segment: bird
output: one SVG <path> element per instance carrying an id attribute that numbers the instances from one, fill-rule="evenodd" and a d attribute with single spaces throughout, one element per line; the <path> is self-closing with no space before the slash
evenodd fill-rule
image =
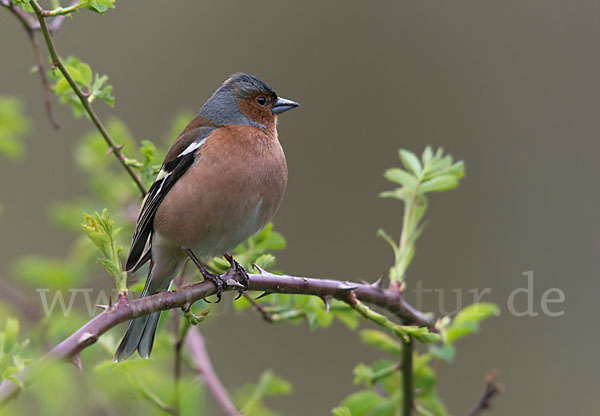
<path id="1" fill-rule="evenodd" d="M 287 184 L 288 173 L 286 158 L 278 138 L 277 127 L 277 116 L 300 105 L 295 102 L 278 96 L 264 81 L 250 74 L 238 73 L 229 77 L 204 104 L 195 118 L 188 123 L 169 149 L 160 170 L 142 203 L 124 270 L 133 273 L 149 260 L 150 266 L 142 297 L 166 291 L 188 257 L 196 264 L 204 278 L 212 280 L 217 287 L 218 301 L 225 283 L 218 276 L 207 271 L 201 263 L 223 254 L 242 277 L 242 284 L 247 288 L 248 274 L 227 252 L 266 226 L 275 214 L 283 199 Z M 141 357 L 147 359 L 151 353 L 160 311 L 132 319 L 113 359 L 118 362 L 127 359 L 137 350 Z"/>

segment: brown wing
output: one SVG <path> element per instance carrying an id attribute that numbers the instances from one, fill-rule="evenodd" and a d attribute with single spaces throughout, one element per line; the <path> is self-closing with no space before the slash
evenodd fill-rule
<path id="1" fill-rule="evenodd" d="M 160 172 L 145 198 L 136 224 L 131 247 L 125 266 L 125 271 L 134 271 L 151 258 L 150 250 L 144 254 L 144 250 L 152 233 L 154 216 L 160 204 L 173 185 L 188 169 L 193 163 L 204 142 L 216 128 L 212 126 L 201 126 L 192 130 L 185 129 L 168 152 Z"/>

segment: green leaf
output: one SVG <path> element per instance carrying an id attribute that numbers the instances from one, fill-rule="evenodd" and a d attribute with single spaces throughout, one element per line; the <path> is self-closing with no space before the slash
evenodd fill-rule
<path id="1" fill-rule="evenodd" d="M 456 353 L 456 351 L 453 345 L 449 343 L 447 343 L 442 346 L 435 345 L 431 345 L 429 350 L 432 355 L 447 362 L 450 362 L 454 360 Z"/>
<path id="2" fill-rule="evenodd" d="M 451 343 L 465 336 L 469 335 L 478 331 L 480 322 L 488 317 L 498 315 L 500 312 L 498 307 L 491 303 L 487 303 L 483 302 L 470 305 L 466 307 L 458 313 L 448 328 L 446 329 L 445 334 L 446 342 Z"/>
<path id="3" fill-rule="evenodd" d="M 350 411 L 352 416 L 366 416 L 376 406 L 384 400 L 383 397 L 372 391 L 368 390 L 363 390 L 350 395 L 343 400 L 340 407 L 346 407 Z"/>
<path id="4" fill-rule="evenodd" d="M 116 244 L 116 237 L 120 229 L 115 229 L 114 226 L 115 221 L 109 217 L 107 208 L 100 214 L 96 212 L 92 215 L 84 214 L 85 223 L 81 225 L 88 237 L 101 253 L 102 257 L 98 258 L 98 262 L 104 266 L 108 272 L 115 280 L 117 290 L 120 292 L 126 291 L 126 284 L 127 274 L 123 272 L 120 259 L 118 255 L 122 248 Z"/>
<path id="5" fill-rule="evenodd" d="M 458 186 L 458 180 L 455 176 L 447 175 L 442 176 L 438 176 L 424 182 L 420 187 L 421 192 L 425 193 L 430 192 L 434 192 L 445 191 L 453 189 Z"/>
<path id="6" fill-rule="evenodd" d="M 343 302 L 333 299 L 331 305 L 331 314 L 345 325 L 351 330 L 355 330 L 359 324 L 359 317 L 357 313 L 353 311 L 351 307 Z"/>
<path id="7" fill-rule="evenodd" d="M 411 188 L 416 184 L 416 180 L 415 176 L 404 170 L 399 168 L 392 168 L 385 171 L 384 176 L 387 179 L 392 182 Z"/>
<path id="8" fill-rule="evenodd" d="M 81 0 L 81 7 L 88 9 L 100 14 L 104 14 L 109 8 L 114 8 L 114 0 Z"/>
<path id="9" fill-rule="evenodd" d="M 384 240 L 391 246 L 396 257 L 397 258 L 398 257 L 400 253 L 399 248 L 396 243 L 392 238 L 386 231 L 382 229 L 378 229 L 377 233 L 376 235 Z"/>
<path id="10" fill-rule="evenodd" d="M 405 168 L 409 170 L 419 177 L 422 171 L 422 167 L 420 162 L 417 156 L 413 153 L 407 150 L 399 149 L 399 155 L 400 159 Z"/>
<path id="11" fill-rule="evenodd" d="M 373 377 L 374 372 L 372 368 L 361 363 L 355 367 L 353 372 L 354 376 L 354 384 L 357 385 L 364 382 L 369 386 L 371 385 L 371 380 Z"/>
<path id="12" fill-rule="evenodd" d="M 65 67 L 75 82 L 81 86 L 85 86 L 85 80 L 83 76 L 77 67 L 68 65 L 65 66 Z"/>
<path id="13" fill-rule="evenodd" d="M 497 316 L 500 312 L 499 308 L 495 304 L 486 302 L 482 302 L 469 305 L 461 310 L 456 316 L 453 321 L 453 323 L 459 324 L 467 322 L 480 322 L 485 319 L 492 316 Z"/>
<path id="14" fill-rule="evenodd" d="M 373 408 L 369 414 L 369 416 L 396 416 L 399 403 L 398 399 L 394 398 L 387 398 L 378 404 Z"/>
<path id="15" fill-rule="evenodd" d="M 255 264 L 260 267 L 264 269 L 268 269 L 269 268 L 275 264 L 275 258 L 276 257 L 271 254 L 261 254 L 254 262 Z"/>
<path id="16" fill-rule="evenodd" d="M 378 196 L 382 198 L 393 198 L 401 200 L 406 200 L 410 195 L 410 189 L 406 188 L 402 187 L 404 188 L 398 188 L 392 191 L 384 191 L 379 193 Z"/>
<path id="17" fill-rule="evenodd" d="M 343 407 L 339 406 L 337 407 L 332 409 L 332 414 L 335 416 L 352 416 L 352 414 L 348 408 L 347 407 Z"/>
<path id="18" fill-rule="evenodd" d="M 426 165 L 430 162 L 433 157 L 433 152 L 431 146 L 427 145 L 422 155 L 422 160 L 424 165 Z"/>
<path id="19" fill-rule="evenodd" d="M 424 416 L 450 416 L 445 407 L 442 401 L 438 398 L 436 394 L 432 392 L 432 393 L 417 398 L 417 405 L 416 409 L 418 414 Z"/>
<path id="20" fill-rule="evenodd" d="M 361 341 L 366 344 L 373 346 L 381 350 L 395 354 L 401 354 L 401 344 L 396 340 L 390 336 L 378 330 L 370 329 L 360 330 Z"/>
<path id="21" fill-rule="evenodd" d="M 89 86 L 91 85 L 93 77 L 93 73 L 91 67 L 87 64 L 82 62 L 77 65 L 77 68 L 81 75 L 83 82 L 84 85 Z"/>

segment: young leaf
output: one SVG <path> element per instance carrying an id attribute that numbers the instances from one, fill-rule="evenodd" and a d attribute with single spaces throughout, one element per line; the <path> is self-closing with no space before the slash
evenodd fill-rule
<path id="1" fill-rule="evenodd" d="M 390 181 L 407 187 L 413 187 L 416 182 L 415 176 L 404 170 L 399 168 L 392 168 L 385 171 L 384 177 Z"/>
<path id="2" fill-rule="evenodd" d="M 352 414 L 348 408 L 346 407 L 339 406 L 337 407 L 332 409 L 332 415 L 335 416 L 352 416 Z"/>
<path id="3" fill-rule="evenodd" d="M 395 354 L 401 354 L 401 344 L 390 336 L 378 330 L 370 329 L 366 329 L 361 331 L 360 332 L 360 336 L 363 343 L 373 346 L 381 350 Z"/>
<path id="4" fill-rule="evenodd" d="M 447 175 L 442 176 L 438 176 L 424 182 L 420 187 L 421 192 L 425 193 L 430 192 L 436 192 L 449 190 L 453 189 L 458 186 L 458 180 L 455 176 Z"/>
<path id="5" fill-rule="evenodd" d="M 458 313 L 448 328 L 446 329 L 445 334 L 446 342 L 451 343 L 463 337 L 479 331 L 479 323 L 486 318 L 499 314 L 499 310 L 497 306 L 491 303 L 483 303 L 477 303 L 466 307 Z"/>
<path id="6" fill-rule="evenodd" d="M 373 408 L 384 400 L 382 396 L 370 390 L 364 390 L 355 393 L 345 398 L 341 403 L 341 407 L 346 407 L 350 412 L 352 416 L 367 416 Z"/>
<path id="7" fill-rule="evenodd" d="M 96 212 L 92 215 L 84 214 L 85 222 L 82 227 L 94 245 L 98 248 L 103 257 L 98 258 L 98 262 L 103 265 L 116 282 L 116 287 L 119 292 L 127 291 L 126 283 L 127 275 L 124 271 L 123 273 L 120 259 L 118 255 L 123 248 L 117 245 L 116 236 L 120 229 L 115 229 L 114 226 L 115 221 L 109 217 L 107 209 L 104 209 L 100 215 Z"/>
<path id="8" fill-rule="evenodd" d="M 417 156 L 413 153 L 407 150 L 399 149 L 399 155 L 400 159 L 405 168 L 409 170 L 418 176 L 422 173 L 422 167 L 420 162 Z"/>

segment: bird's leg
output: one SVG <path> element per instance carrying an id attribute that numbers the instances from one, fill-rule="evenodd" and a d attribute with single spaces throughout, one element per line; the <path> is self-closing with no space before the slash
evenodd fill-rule
<path id="1" fill-rule="evenodd" d="M 217 289 L 216 295 L 217 299 L 216 303 L 220 303 L 222 296 L 222 292 L 225 284 L 223 280 L 220 275 L 210 272 L 205 268 L 192 251 L 190 248 L 182 249 L 190 258 L 199 270 L 205 280 L 207 279 L 213 282 Z M 206 302 L 210 303 L 210 302 L 205 299 Z"/>
<path id="2" fill-rule="evenodd" d="M 241 279 L 241 283 L 243 287 L 239 288 L 238 295 L 235 299 L 236 300 L 240 298 L 244 290 L 247 290 L 249 285 L 249 276 L 247 272 L 244 267 L 239 264 L 229 253 L 225 253 L 224 256 Z"/>

